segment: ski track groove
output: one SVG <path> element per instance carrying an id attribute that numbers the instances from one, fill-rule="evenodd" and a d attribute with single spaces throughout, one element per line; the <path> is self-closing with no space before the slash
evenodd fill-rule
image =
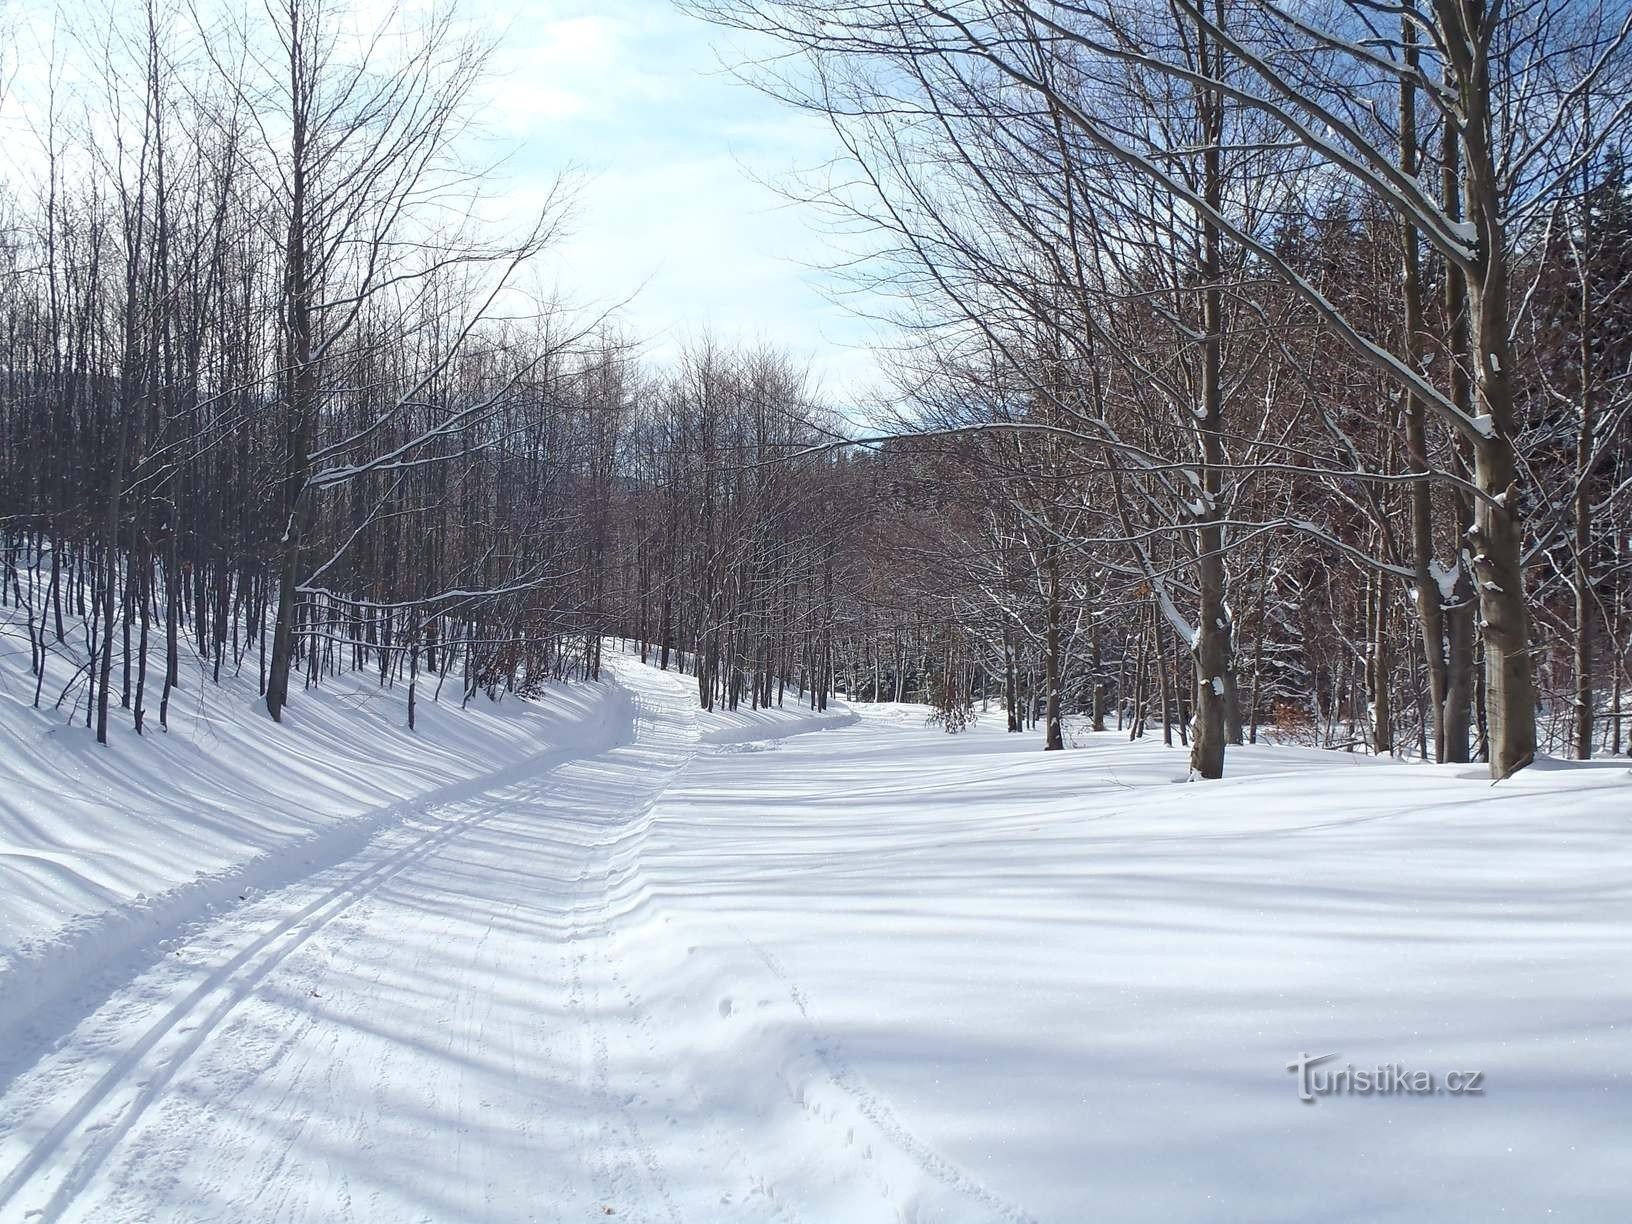
<path id="1" fill-rule="evenodd" d="M 90 1135 L 40 1214 L 47 1220 L 58 1216 L 189 1059 L 244 998 L 302 946 L 350 906 L 493 813 L 479 809 L 466 816 L 444 822 L 382 860 L 358 872 L 279 923 L 217 969 L 138 1038 L 47 1133 L 0 1185 L 0 1210 L 6 1207 L 46 1164 L 78 1135 Z M 150 1065 L 148 1058 L 172 1034 L 182 1038 L 174 1050 L 160 1053 L 146 1078 L 138 1082 L 136 1095 L 112 1118 L 95 1119 L 97 1109 Z M 182 1022 L 198 1015 L 211 998 L 217 1000 L 194 1025 L 182 1027 Z"/>
<path id="2" fill-rule="evenodd" d="M 641 847 L 649 834 L 652 814 L 659 799 L 688 759 L 681 756 L 663 772 L 661 782 L 649 791 L 642 802 L 628 815 L 617 835 L 600 845 L 601 870 L 596 923 L 591 933 L 594 944 L 600 951 L 602 972 L 596 975 L 596 1016 L 605 1018 L 600 982 L 603 977 L 618 981 L 615 964 L 609 948 L 612 937 L 612 909 L 616 892 L 625 880 L 636 886 L 644 882 L 639 867 Z M 625 1155 L 635 1156 L 652 1189 L 661 1201 L 670 1224 L 680 1224 L 680 1216 L 669 1189 L 668 1180 L 656 1152 L 643 1134 L 628 1101 L 613 1092 L 609 1081 L 606 1024 L 594 1025 L 599 1080 L 605 1104 L 616 1108 L 629 1136 Z M 619 850 L 627 845 L 631 857 L 628 867 L 620 870 L 615 862 Z M 646 710 L 637 696 L 633 702 L 637 728 Z M 638 886 L 629 890 L 639 895 Z"/>
<path id="3" fill-rule="evenodd" d="M 640 693 L 625 689 L 629 734 L 578 755 L 560 755 L 529 778 L 493 775 L 492 784 L 410 813 L 350 856 L 369 858 L 360 869 L 332 862 L 237 909 L 179 930 L 163 946 L 183 943 L 202 954 L 192 968 L 203 976 L 177 1000 L 145 977 L 176 965 L 167 955 L 137 969 L 125 988 L 165 1010 L 132 1041 L 93 1042 L 50 1076 L 66 1077 L 104 1053 L 114 1058 L 0 1181 L 0 1218 L 9 1219 L 24 1191 L 50 1192 L 44 1203 L 15 1218 L 50 1221 L 68 1211 L 135 1128 L 158 1106 L 157 1118 L 200 1105 L 207 1120 L 222 1107 L 217 1099 L 196 1098 L 177 1077 L 202 1048 L 247 1027 L 237 1008 L 282 970 L 289 990 L 311 993 L 334 953 L 318 958 L 315 937 L 327 933 L 355 966 L 374 966 L 370 985 L 380 984 L 379 960 L 365 952 L 373 903 L 389 883 L 505 812 L 503 795 L 586 763 L 633 751 L 637 787 L 587 826 L 577 878 L 567 878 L 558 978 L 576 1041 L 563 1044 L 561 1031 L 543 1032 L 537 1048 L 575 1073 L 597 1105 L 594 1129 L 576 1155 L 602 1210 L 631 1222 L 683 1219 L 660 1154 L 643 1130 L 634 1105 L 657 1106 L 664 1087 L 655 1069 L 640 1073 L 643 1095 L 615 1085 L 609 1030 L 615 1028 L 622 1048 L 643 1048 L 652 1067 L 659 1051 L 648 1008 L 621 968 L 615 945 L 617 922 L 649 897 L 641 862 L 657 803 L 702 749 L 694 712 L 681 703 L 658 718 Z M 281 1030 L 241 1035 L 251 1051 L 243 1074 L 298 1058 L 274 1106 L 277 1141 L 254 1153 L 248 1181 L 261 1188 L 255 1205 L 274 1219 L 311 1210 L 312 1185 L 283 1175 L 313 1115 L 284 1106 L 313 1078 L 322 1080 L 331 1099 L 342 1099 L 337 1036 L 313 1034 L 328 1019 L 323 1008 L 306 1008 L 297 1024 Z M 1013 1224 L 1036 1224 L 1025 1212 L 995 1195 L 911 1132 L 862 1081 L 815 1020 L 803 990 L 771 952 L 733 928 L 787 994 L 825 1078 L 850 1101 L 877 1138 L 934 1181 Z M 481 1144 L 468 1145 L 469 1118 L 487 1103 L 468 1082 L 465 1069 L 483 1049 L 494 1001 L 460 990 L 452 1003 L 450 1049 L 457 1043 L 454 1124 L 444 1138 L 456 1181 L 474 1167 L 487 1205 L 493 1207 L 490 1157 Z M 720 1207 L 762 1209 L 784 1224 L 804 1224 L 793 1198 L 768 1174 L 749 1143 L 711 1110 L 695 1082 L 683 1094 L 702 1124 L 709 1152 L 726 1153 L 748 1189 L 745 1197 L 722 1192 Z M 869 1141 L 778 1072 L 780 1087 L 868 1188 L 899 1213 L 903 1210 Z M 369 1091 L 352 1085 L 347 1137 L 358 1152 L 374 1151 L 369 1108 L 393 1082 L 388 1056 L 373 1066 Z M 378 1216 L 380 1189 L 366 1188 L 360 1205 L 342 1167 L 322 1213 L 336 1220 Z M 174 1168 L 141 1166 L 132 1181 L 113 1185 L 109 1204 L 140 1212 L 141 1191 L 175 1177 Z M 256 922 L 251 906 L 268 911 L 314 885 L 320 890 L 291 914 Z M 468 956 L 482 962 L 496 923 L 520 909 L 514 899 L 489 920 Z M 207 1166 L 203 1188 L 213 1196 L 225 1192 L 226 1167 Z M 239 921 L 259 932 L 218 965 Z M 393 836 L 409 840 L 379 857 L 371 853 Z M 302 966 L 298 954 L 313 950 L 313 967 Z M 682 722 L 678 737 L 663 726 Z"/>

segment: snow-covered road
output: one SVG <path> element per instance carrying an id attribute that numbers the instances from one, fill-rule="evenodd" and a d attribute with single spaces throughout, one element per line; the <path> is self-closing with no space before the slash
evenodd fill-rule
<path id="1" fill-rule="evenodd" d="M 407 815 L 355 852 L 179 932 L 158 961 L 137 965 L 23 1057 L 0 1049 L 0 1220 L 445 1221 L 965 1221 L 1200 1220 L 1624 1218 L 1632 977 L 1632 785 L 1624 763 L 1530 770 L 1496 792 L 1471 774 L 1266 747 L 1240 751 L 1225 783 L 1173 787 L 1181 756 L 1109 735 L 1049 757 L 991 725 L 948 738 L 909 707 L 699 716 L 692 681 L 616 659 L 617 691 L 590 735 Z M 1484 1093 L 1466 1099 L 1348 1096 L 1300 1105 L 1286 1060 L 1330 1050 L 1349 1063 L 1482 1072 Z"/>
<path id="2" fill-rule="evenodd" d="M 636 902 L 635 859 L 654 799 L 688 756 L 695 734 L 680 681 L 634 667 L 616 746 L 540 767 L 526 779 L 438 807 L 376 839 L 360 854 L 297 884 L 254 899 L 175 947 L 171 955 L 120 990 L 47 1056 L 8 1086 L 0 1108 L 0 1219 L 454 1220 L 592 1218 L 613 1204 L 664 1204 L 667 1183 L 620 1081 L 640 1041 L 641 1013 L 608 949 L 611 930 Z"/>

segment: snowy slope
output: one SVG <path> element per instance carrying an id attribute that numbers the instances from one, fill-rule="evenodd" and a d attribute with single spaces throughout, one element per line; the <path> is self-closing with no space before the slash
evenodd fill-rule
<path id="1" fill-rule="evenodd" d="M 736 711 L 699 711 L 696 716 L 699 742 L 704 745 L 723 746 L 739 746 L 744 750 L 757 751 L 775 747 L 791 736 L 852 725 L 860 716 L 843 702 L 831 702 L 827 710 L 818 712 L 799 702 L 790 693 L 785 707 L 754 710 L 742 706 Z"/>
<path id="2" fill-rule="evenodd" d="M 0 1029 L 21 1024 L 29 1013 L 108 965 L 119 973 L 123 955 L 223 905 L 236 905 L 247 889 L 272 887 L 353 853 L 379 829 L 512 772 L 530 772 L 549 753 L 597 749 L 630 732 L 617 693 L 603 685 L 556 686 L 543 702 L 474 699 L 465 710 L 419 697 L 416 732 L 406 730 L 405 691 L 380 689 L 365 673 L 301 693 L 278 725 L 265 716 L 252 679 L 226 676 L 218 686 L 186 673 L 165 733 L 150 710 L 145 737 L 136 737 L 127 712 L 116 711 L 105 748 L 69 712 L 32 709 L 33 681 L 26 673 L 26 655 L 13 650 L 0 659 Z"/>
<path id="3" fill-rule="evenodd" d="M 1624 1219 L 1632 1001 L 1632 781 L 1625 763 L 1539 767 L 1493 789 L 1476 771 L 1396 765 L 1290 748 L 1243 749 L 1224 783 L 1178 786 L 1183 754 L 1105 734 L 1061 755 L 988 724 L 948 737 L 909 706 L 700 715 L 689 680 L 616 659 L 619 707 L 629 734 L 580 744 L 413 810 L 350 854 L 219 912 L 105 989 L 23 1065 L 0 1069 L 0 1219 L 990 1221 Z M 1479 1096 L 1335 1096 L 1302 1105 L 1288 1060 L 1333 1051 L 1341 1063 L 1484 1072 Z"/>

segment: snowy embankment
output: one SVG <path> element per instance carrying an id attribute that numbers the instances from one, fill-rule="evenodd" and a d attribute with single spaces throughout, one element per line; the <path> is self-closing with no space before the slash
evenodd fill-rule
<path id="1" fill-rule="evenodd" d="M 699 742 L 706 745 L 732 747 L 740 751 L 756 751 L 774 748 L 788 737 L 852 725 L 860 716 L 843 702 L 830 702 L 828 710 L 819 712 L 811 709 L 790 693 L 785 707 L 753 710 L 744 705 L 736 711 L 722 710 L 699 712 L 697 719 Z"/>
<path id="2" fill-rule="evenodd" d="M 543 701 L 473 699 L 466 708 L 419 699 L 416 732 L 407 731 L 405 689 L 383 689 L 365 672 L 299 694 L 278 725 L 267 718 L 251 677 L 225 677 L 219 686 L 185 672 L 164 732 L 151 708 L 143 737 L 136 736 L 127 711 L 115 711 L 108 746 L 98 746 L 77 712 L 32 708 L 33 680 L 14 642 L 0 662 L 0 1032 L 17 1038 L 33 1015 L 71 995 L 94 1000 L 101 980 L 128 976 L 127 958 L 257 891 L 272 889 L 357 852 L 379 829 L 541 768 L 560 754 L 596 752 L 631 734 L 627 703 L 611 685 L 554 686 Z"/>

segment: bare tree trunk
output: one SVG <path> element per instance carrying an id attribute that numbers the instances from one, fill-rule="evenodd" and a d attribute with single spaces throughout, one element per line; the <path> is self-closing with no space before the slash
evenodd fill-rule
<path id="1" fill-rule="evenodd" d="M 1046 589 L 1045 668 L 1045 751 L 1063 750 L 1063 736 L 1060 647 L 1060 547 L 1052 534 L 1044 540 L 1044 556 Z"/>
<path id="2" fill-rule="evenodd" d="M 308 476 L 308 457 L 317 388 L 317 372 L 313 363 L 312 292 L 308 226 L 308 112 L 313 90 L 305 57 L 304 9 L 299 3 L 290 2 L 288 37 L 291 111 L 290 152 L 290 209 L 286 243 L 283 293 L 286 365 L 284 416 L 285 462 L 281 485 L 284 532 L 281 541 L 278 596 L 266 690 L 266 706 L 272 718 L 279 722 L 288 698 L 289 677 L 294 655 L 294 629 L 302 538 L 302 514 Z"/>
<path id="3" fill-rule="evenodd" d="M 1533 762 L 1536 750 L 1535 691 L 1529 641 L 1529 617 L 1522 570 L 1523 533 L 1514 440 L 1517 434 L 1510 351 L 1507 248 L 1492 126 L 1487 48 L 1476 39 L 1459 46 L 1452 40 L 1448 54 L 1461 64 L 1465 203 L 1477 235 L 1467 289 L 1475 396 L 1489 429 L 1474 444 L 1474 478 L 1480 493 L 1470 534 L 1485 642 L 1485 691 L 1491 777 L 1502 779 Z M 1482 29 L 1486 7 L 1484 0 L 1472 0 L 1473 30 Z M 1435 0 L 1438 8 L 1452 8 L 1459 0 Z M 1453 18 L 1444 27 L 1458 28 Z"/>
<path id="4" fill-rule="evenodd" d="M 1467 763 L 1471 758 L 1471 732 L 1475 691 L 1476 646 L 1475 615 L 1477 600 L 1462 550 L 1458 547 L 1450 603 L 1441 605 L 1445 634 L 1445 694 L 1436 729 L 1444 747 L 1435 756 L 1445 763 Z M 1458 267 L 1446 266 L 1443 289 L 1450 398 L 1459 410 L 1471 416 L 1472 390 L 1468 369 L 1471 362 L 1466 279 Z M 1442 150 L 1442 202 L 1447 215 L 1454 219 L 1462 217 L 1461 154 L 1453 133 L 1446 132 Z M 1465 533 L 1473 518 L 1472 503 L 1459 491 L 1452 496 L 1459 533 Z M 1471 478 L 1460 458 L 1460 440 L 1453 440 L 1453 461 L 1459 474 Z"/>
<path id="5" fill-rule="evenodd" d="M 1412 559 L 1415 572 L 1415 604 L 1427 671 L 1429 715 L 1436 761 L 1447 761 L 1448 668 L 1445 637 L 1444 595 L 1434 569 L 1433 492 L 1429 479 L 1425 408 L 1420 397 L 1408 387 L 1405 404 L 1405 427 L 1407 456 L 1411 471 L 1420 477 L 1410 487 Z M 1412 369 L 1422 367 L 1424 302 L 1420 268 L 1420 236 L 1415 222 L 1406 215 L 1401 224 L 1404 357 Z M 1400 162 L 1403 173 L 1415 176 L 1419 169 L 1415 89 L 1409 77 L 1402 78 L 1400 98 Z M 1416 22 L 1402 16 L 1401 33 L 1407 66 L 1414 69 L 1419 61 L 1416 45 Z"/>
<path id="6" fill-rule="evenodd" d="M 105 575 L 102 592 L 102 624 L 96 714 L 96 737 L 98 743 L 107 744 L 108 704 L 114 631 L 115 592 L 119 577 L 119 530 L 122 495 L 128 414 L 121 404 L 119 423 L 114 432 L 114 450 L 105 521 L 106 551 Z"/>
<path id="7" fill-rule="evenodd" d="M 1201 450 L 1202 510 L 1197 532 L 1199 605 L 1197 638 L 1194 644 L 1197 704 L 1190 758 L 1191 772 L 1204 779 L 1222 778 L 1227 737 L 1228 681 L 1231 670 L 1231 628 L 1227 606 L 1221 472 L 1225 462 L 1223 435 L 1222 345 L 1221 238 L 1217 224 L 1203 220 L 1202 293 L 1203 365 L 1197 428 Z M 1207 141 L 1203 156 L 1204 193 L 1209 207 L 1218 212 L 1223 206 L 1222 152 L 1223 106 L 1220 93 L 1207 89 L 1200 98 Z M 1203 73 L 1216 75 L 1222 69 L 1220 48 L 1200 30 Z"/>
<path id="8" fill-rule="evenodd" d="M 1388 632 L 1388 606 L 1385 587 L 1388 579 L 1379 571 L 1372 576 L 1372 636 L 1370 654 L 1370 670 L 1372 713 L 1372 749 L 1376 756 L 1390 756 L 1394 749 L 1392 708 L 1390 687 L 1391 671 L 1390 642 Z"/>
<path id="9" fill-rule="evenodd" d="M 1098 733 L 1105 732 L 1105 685 L 1103 675 L 1103 660 L 1101 630 L 1096 616 L 1092 629 L 1092 655 L 1093 677 L 1091 700 L 1092 731 Z"/>
<path id="10" fill-rule="evenodd" d="M 1593 306 L 1593 281 L 1589 261 L 1593 253 L 1593 208 L 1580 209 L 1582 232 L 1578 239 L 1577 273 L 1579 278 L 1578 349 L 1581 374 L 1580 399 L 1581 419 L 1577 437 L 1573 507 L 1574 547 L 1574 748 L 1577 759 L 1591 759 L 1594 747 L 1593 625 L 1591 555 L 1592 498 L 1589 483 L 1592 472 L 1595 437 L 1595 411 L 1593 377 L 1593 347 L 1596 325 Z"/>

